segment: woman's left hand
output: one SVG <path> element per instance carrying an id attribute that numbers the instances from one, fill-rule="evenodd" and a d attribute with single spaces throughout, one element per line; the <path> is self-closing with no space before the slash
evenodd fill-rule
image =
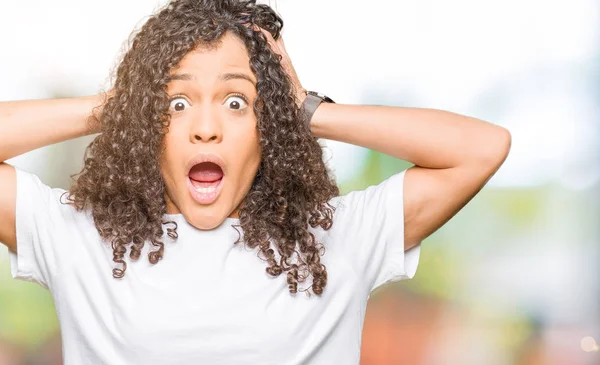
<path id="1" fill-rule="evenodd" d="M 302 106 L 302 103 L 306 97 L 306 90 L 302 86 L 299 79 L 297 74 L 293 66 L 290 58 L 286 51 L 282 36 L 280 36 L 276 41 L 271 34 L 271 33 L 261 28 L 260 27 L 261 32 L 265 35 L 272 50 L 277 54 L 281 56 L 281 64 L 283 68 L 289 76 L 292 82 L 293 86 L 295 90 L 298 107 Z"/>

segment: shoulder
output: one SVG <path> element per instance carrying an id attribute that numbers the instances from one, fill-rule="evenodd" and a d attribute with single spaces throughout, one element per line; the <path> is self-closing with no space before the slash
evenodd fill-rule
<path id="1" fill-rule="evenodd" d="M 35 214 L 39 219 L 45 218 L 55 224 L 60 224 L 61 222 L 85 224 L 91 223 L 91 213 L 87 210 L 78 210 L 72 201 L 69 197 L 69 191 L 62 188 L 51 187 L 45 183 L 35 174 L 31 173 L 19 168 L 15 168 L 17 181 L 17 216 L 21 216 Z"/>
<path id="2" fill-rule="evenodd" d="M 336 196 L 330 200 L 330 204 L 335 208 L 334 221 L 343 221 L 346 219 L 360 219 L 378 212 L 382 214 L 388 203 L 401 207 L 403 204 L 404 189 L 403 188 L 406 169 L 389 177 L 378 184 L 369 186 L 364 189 L 351 191 L 344 195 Z M 377 218 L 376 216 L 371 218 Z"/>

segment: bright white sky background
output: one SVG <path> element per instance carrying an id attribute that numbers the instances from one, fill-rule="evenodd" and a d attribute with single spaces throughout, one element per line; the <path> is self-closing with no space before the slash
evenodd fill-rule
<path id="1" fill-rule="evenodd" d="M 284 20 L 284 41 L 305 88 L 324 92 L 340 103 L 366 103 L 443 109 L 480 118 L 507 127 L 513 134 L 513 147 L 508 160 L 491 182 L 491 186 L 534 186 L 556 181 L 568 188 L 588 188 L 599 179 L 598 75 L 599 41 L 599 4 L 594 0 L 549 1 L 535 0 L 416 0 L 398 1 L 386 0 L 355 1 L 329 0 L 264 0 L 278 9 Z M 121 47 L 131 31 L 165 1 L 149 0 L 124 1 L 120 0 L 86 1 L 64 0 L 4 1 L 0 1 L 0 100 L 43 98 L 61 92 L 73 96 L 97 93 L 105 83 Z M 332 165 L 342 183 L 362 161 L 363 149 L 337 143 L 329 143 L 333 153 Z M 27 155 L 18 160 L 21 165 L 28 165 Z"/>

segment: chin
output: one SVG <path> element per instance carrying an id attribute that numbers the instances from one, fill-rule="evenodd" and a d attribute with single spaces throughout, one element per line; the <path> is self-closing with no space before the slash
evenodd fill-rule
<path id="1" fill-rule="evenodd" d="M 211 212 L 212 209 L 204 207 L 203 208 L 199 208 L 193 207 L 188 215 L 184 215 L 186 219 L 191 225 L 200 230 L 211 230 L 216 228 L 222 224 L 226 220 L 227 216 L 216 212 Z"/>

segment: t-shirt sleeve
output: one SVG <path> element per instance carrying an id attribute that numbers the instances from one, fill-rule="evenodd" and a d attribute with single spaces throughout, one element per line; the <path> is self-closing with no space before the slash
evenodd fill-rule
<path id="1" fill-rule="evenodd" d="M 17 180 L 16 221 L 17 254 L 9 250 L 9 257 L 12 277 L 21 280 L 35 282 L 50 290 L 53 276 L 59 264 L 61 242 L 64 238 L 65 216 L 66 210 L 60 199 L 64 189 L 53 189 L 46 185 L 34 174 L 15 168 Z"/>
<path id="2" fill-rule="evenodd" d="M 413 278 L 417 269 L 420 253 L 420 242 L 416 242 L 415 246 L 405 252 L 404 231 L 404 210 L 403 187 L 405 170 L 387 179 L 378 185 L 359 191 L 354 191 L 338 198 L 334 221 L 336 240 L 343 251 L 348 255 L 352 265 L 357 272 L 363 279 L 369 293 L 386 283 Z"/>

